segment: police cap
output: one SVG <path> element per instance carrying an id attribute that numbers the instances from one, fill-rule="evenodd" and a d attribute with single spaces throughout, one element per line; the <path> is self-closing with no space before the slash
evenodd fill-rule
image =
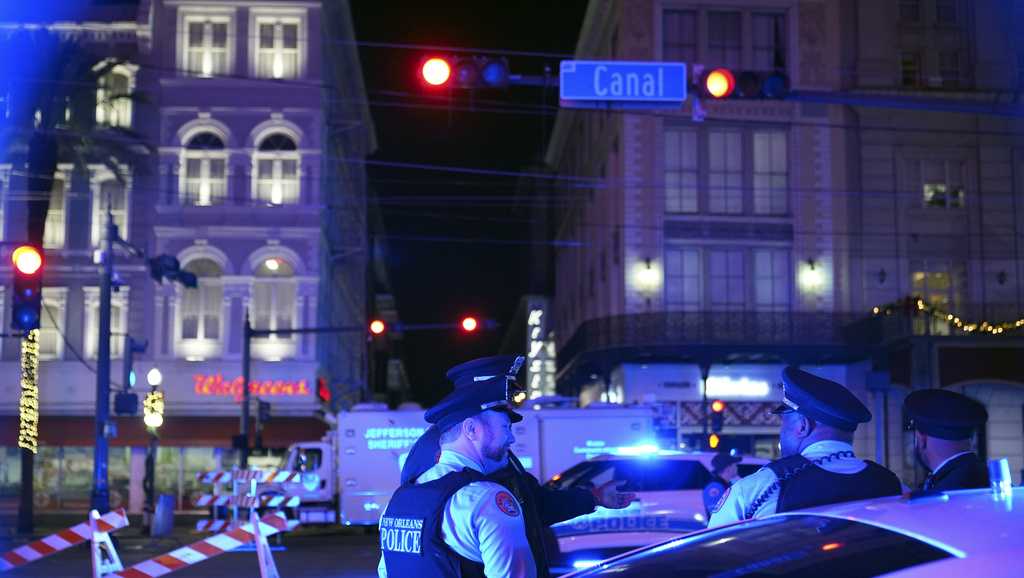
<path id="1" fill-rule="evenodd" d="M 962 440 L 970 438 L 976 429 L 987 422 L 988 416 L 986 409 L 982 404 L 964 395 L 952 391 L 937 389 L 925 389 L 914 391 L 908 395 L 904 402 L 905 413 L 909 420 L 911 428 L 933 437 L 950 440 Z"/>
<path id="2" fill-rule="evenodd" d="M 794 411 L 814 420 L 843 431 L 855 431 L 858 424 L 871 421 L 872 415 L 865 405 L 844 386 L 836 382 L 822 378 L 792 366 L 784 368 L 782 375 L 784 391 L 784 403 L 773 412 L 778 414 Z"/>
<path id="3" fill-rule="evenodd" d="M 714 455 L 711 461 L 713 471 L 717 474 L 721 472 L 731 465 L 736 464 L 742 461 L 742 457 L 730 451 L 731 452 L 719 452 Z"/>
<path id="4" fill-rule="evenodd" d="M 454 391 L 425 413 L 426 421 L 437 425 L 439 431 L 443 431 L 467 418 L 475 416 L 487 410 L 503 411 L 508 414 L 513 423 L 521 421 L 523 417 L 512 409 L 514 401 L 523 393 L 515 383 L 515 377 L 523 363 L 522 356 L 494 356 L 473 360 L 459 365 L 448 371 L 446 375 L 455 387 Z"/>

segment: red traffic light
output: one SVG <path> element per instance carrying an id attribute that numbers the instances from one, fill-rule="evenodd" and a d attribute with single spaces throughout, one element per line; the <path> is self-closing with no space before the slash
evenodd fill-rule
<path id="1" fill-rule="evenodd" d="M 726 406 L 725 402 L 721 400 L 714 400 L 711 405 L 711 408 L 714 413 L 719 413 L 723 412 Z"/>
<path id="2" fill-rule="evenodd" d="M 461 324 L 461 328 L 466 332 L 473 332 L 479 327 L 479 323 L 477 319 L 471 316 L 469 316 L 462 319 Z"/>
<path id="3" fill-rule="evenodd" d="M 421 66 L 420 73 L 423 81 L 432 86 L 441 86 L 447 83 L 451 76 L 451 67 L 448 61 L 439 57 L 434 57 L 426 60 Z"/>
<path id="4" fill-rule="evenodd" d="M 386 325 L 385 322 L 379 319 L 376 319 L 371 321 L 369 325 L 369 329 L 371 333 L 375 335 L 379 335 L 383 334 L 386 329 Z"/>
<path id="5" fill-rule="evenodd" d="M 720 99 L 729 97 L 735 89 L 736 81 L 732 72 L 724 68 L 719 68 L 711 71 L 704 77 L 703 84 L 704 91 L 713 98 Z"/>
<path id="6" fill-rule="evenodd" d="M 43 262 L 42 255 L 38 249 L 30 245 L 22 245 L 15 249 L 11 256 L 12 262 L 19 273 L 26 275 L 33 275 L 41 269 Z"/>

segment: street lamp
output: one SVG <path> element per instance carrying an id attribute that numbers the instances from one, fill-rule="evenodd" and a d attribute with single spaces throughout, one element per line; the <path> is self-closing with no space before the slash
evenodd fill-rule
<path id="1" fill-rule="evenodd" d="M 162 383 L 162 373 L 158 368 L 154 367 L 155 368 L 150 369 L 146 376 L 147 382 L 150 386 L 154 388 L 159 387 Z"/>

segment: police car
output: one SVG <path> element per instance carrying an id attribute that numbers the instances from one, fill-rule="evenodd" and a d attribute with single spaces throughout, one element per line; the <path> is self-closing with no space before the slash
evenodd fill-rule
<path id="1" fill-rule="evenodd" d="M 552 561 L 552 573 L 557 574 L 588 567 L 614 555 L 704 528 L 707 523 L 707 503 L 714 504 L 721 493 L 721 486 L 709 486 L 713 480 L 711 462 L 716 453 L 709 452 L 683 453 L 643 445 L 616 449 L 612 454 L 599 456 L 580 463 L 555 476 L 548 482 L 548 486 L 559 489 L 572 488 L 594 489 L 611 480 L 621 480 L 626 483 L 625 490 L 637 493 L 638 500 L 625 509 L 613 510 L 598 507 L 596 512 L 551 526 L 558 544 L 559 553 Z M 750 475 L 769 460 L 745 456 L 738 465 L 739 476 Z"/>
<path id="2" fill-rule="evenodd" d="M 774 515 L 699 532 L 616 557 L 570 575 L 575 578 L 614 576 L 618 578 L 773 576 L 777 577 L 832 577 L 857 578 L 873 576 L 951 578 L 978 576 L 997 578 L 1023 575 L 1017 559 L 1024 546 L 1024 488 L 1017 487 L 998 493 L 983 489 L 898 496 L 833 505 Z"/>

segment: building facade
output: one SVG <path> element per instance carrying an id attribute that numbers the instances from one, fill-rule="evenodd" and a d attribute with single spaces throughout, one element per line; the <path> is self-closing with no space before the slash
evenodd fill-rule
<path id="1" fill-rule="evenodd" d="M 1023 338 L 1011 329 L 994 333 L 980 323 L 1016 322 L 1024 311 L 1021 246 L 1024 223 L 1020 123 L 1013 115 L 978 114 L 977 102 L 1001 102 L 1020 92 L 1024 46 L 1012 32 L 1024 15 L 1016 3 L 949 0 L 884 1 L 726 0 L 710 4 L 683 0 L 593 1 L 589 6 L 576 50 L 577 58 L 682 61 L 691 65 L 786 73 L 793 91 L 829 97 L 704 102 L 705 119 L 695 122 L 691 100 L 676 111 L 561 110 L 547 152 L 547 164 L 558 174 L 592 179 L 590 188 L 564 188 L 557 239 L 577 242 L 556 252 L 553 308 L 558 346 L 559 390 L 592 401 L 666 403 L 665 422 L 682 432 L 676 442 L 690 446 L 704 442 L 705 396 L 726 399 L 725 439 L 736 447 L 772 456 L 776 421 L 765 410 L 780 398 L 779 373 L 784 364 L 796 364 L 846 383 L 872 410 L 876 419 L 858 432 L 857 450 L 891 467 L 910 484 L 920 479 L 901 417 L 901 401 L 912 388 L 945 387 L 969 393 L 987 405 L 992 419 L 977 441 L 983 454 L 1009 458 L 1017 481 L 1024 462 Z"/>
<path id="2" fill-rule="evenodd" d="M 124 168 L 121 180 L 106 166 L 82 166 L 63 158 L 47 216 L 40 370 L 41 452 L 37 460 L 37 507 L 69 509 L 87 505 L 91 481 L 100 268 L 96 261 L 107 205 L 123 239 L 150 255 L 169 254 L 199 279 L 197 289 L 152 281 L 145 261 L 118 252 L 112 317 L 113 389 L 120 389 L 124 334 L 149 342 L 145 353 L 134 356 L 140 397 L 148 390 L 142 378 L 152 366 L 161 369 L 167 410 L 158 461 L 157 492 L 177 495 L 180 507 L 188 506 L 195 471 L 229 466 L 235 458 L 230 437 L 239 431 L 243 326 L 247 315 L 254 330 L 366 324 L 366 181 L 360 160 L 376 147 L 347 2 L 143 0 L 35 24 L 88 48 L 100 63 L 117 61 L 98 82 L 96 116 L 98 126 L 131 129 L 152 149 L 144 159 Z M 263 427 L 263 445 L 277 449 L 297 440 L 318 438 L 326 428 L 315 412 L 359 401 L 367 384 L 365 335 L 351 332 L 334 335 L 297 334 L 252 339 L 251 394 L 271 404 L 272 420 Z M 140 416 L 120 416 L 111 443 L 111 501 L 140 508 L 142 462 L 147 441 Z M 19 349 L 17 340 L 6 339 L 0 364 L 0 445 L 8 446 L 0 481 L 18 483 L 16 449 Z M 18 155 L 5 160 L 5 241 L 17 242 Z M 138 99 L 105 99 L 106 94 L 140 94 Z M 4 23 L 7 34 L 26 27 L 26 23 Z M 4 326 L 9 325 L 9 306 L 3 305 Z M 2 274 L 9 279 L 9 260 L 5 256 Z"/>

